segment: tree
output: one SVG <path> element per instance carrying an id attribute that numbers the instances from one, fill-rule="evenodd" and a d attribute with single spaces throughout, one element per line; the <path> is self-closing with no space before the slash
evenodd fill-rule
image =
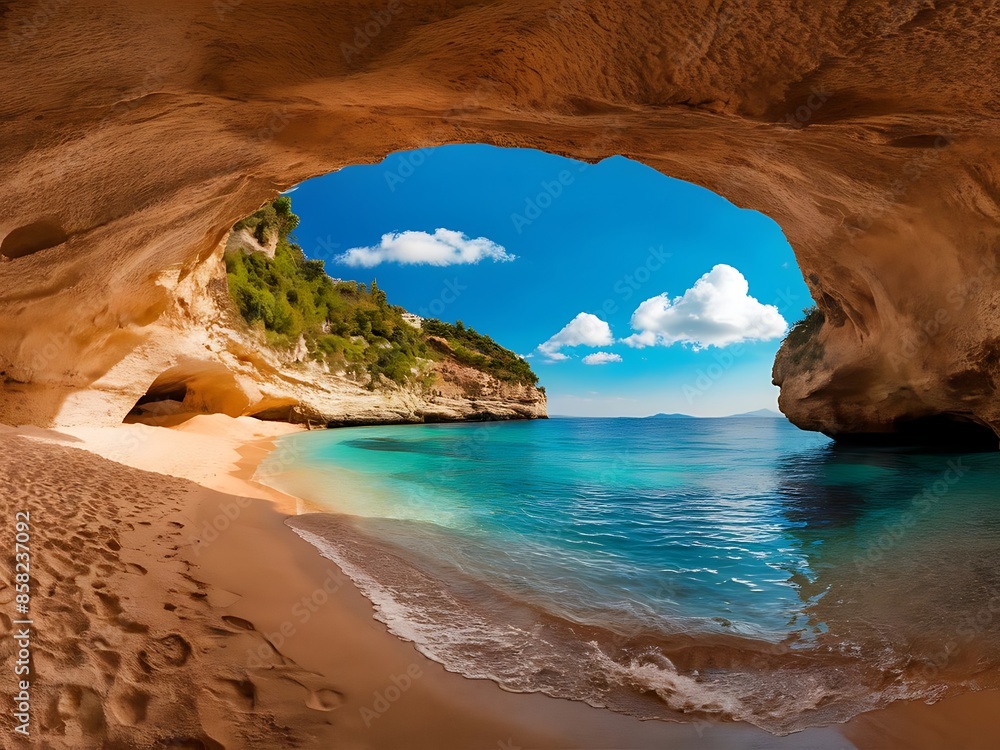
<path id="1" fill-rule="evenodd" d="M 388 307 L 387 296 L 384 291 L 379 288 L 375 279 L 373 279 L 371 285 L 371 296 L 376 305 L 381 309 L 384 310 Z"/>

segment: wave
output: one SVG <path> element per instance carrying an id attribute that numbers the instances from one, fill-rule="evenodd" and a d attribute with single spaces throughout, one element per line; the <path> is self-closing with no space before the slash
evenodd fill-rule
<path id="1" fill-rule="evenodd" d="M 950 686 L 922 678 L 920 671 L 907 666 L 907 657 L 887 647 L 872 651 L 871 644 L 770 642 L 742 636 L 682 629 L 677 632 L 621 631 L 580 622 L 513 597 L 437 559 L 386 541 L 386 537 L 406 535 L 408 522 L 317 513 L 294 517 L 285 522 L 301 537 L 342 568 L 375 607 L 375 616 L 396 636 L 412 642 L 421 653 L 452 671 L 472 678 L 489 679 L 512 692 L 541 692 L 648 719 L 687 721 L 703 719 L 744 721 L 778 734 L 841 721 L 898 699 L 917 698 L 932 701 L 944 696 Z"/>

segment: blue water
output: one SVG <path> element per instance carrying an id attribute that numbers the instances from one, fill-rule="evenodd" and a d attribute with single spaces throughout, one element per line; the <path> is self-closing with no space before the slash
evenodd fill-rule
<path id="1" fill-rule="evenodd" d="M 666 718 L 682 712 L 745 719 L 778 732 L 844 718 L 897 697 L 937 698 L 951 690 L 993 685 L 1000 655 L 1000 567 L 992 564 L 1000 545 L 1000 454 L 926 454 L 909 450 L 845 449 L 778 419 L 554 419 L 549 421 L 341 429 L 286 437 L 261 471 L 261 478 L 331 513 L 300 516 L 290 525 L 346 569 L 375 603 L 381 620 L 453 671 L 493 679 L 513 690 L 541 690 L 641 715 Z"/>

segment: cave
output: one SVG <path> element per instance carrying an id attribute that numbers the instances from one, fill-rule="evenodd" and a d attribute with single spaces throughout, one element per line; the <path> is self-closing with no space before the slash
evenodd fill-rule
<path id="1" fill-rule="evenodd" d="M 45 253 L 46 266 L 0 262 L 0 368 L 28 384 L 2 393 L 0 421 L 51 426 L 115 422 L 137 402 L 136 380 L 156 380 L 164 362 L 191 351 L 182 314 L 149 324 L 148 312 L 198 295 L 178 288 L 177 276 L 193 279 L 229 227 L 284 189 L 351 164 L 375 164 L 389 153 L 457 142 L 535 148 L 592 163 L 619 153 L 673 177 L 709 187 L 739 206 L 759 210 L 780 224 L 827 319 L 818 335 L 823 357 L 782 373 L 780 409 L 799 427 L 841 436 L 874 433 L 915 414 L 968 414 L 980 424 L 1000 424 L 1000 401 L 994 393 L 955 393 L 949 384 L 956 373 L 980 369 L 1000 378 L 1000 364 L 990 354 L 1000 336 L 996 289 L 1000 288 L 1000 115 L 996 103 L 995 3 L 977 0 L 961 4 L 890 4 L 866 0 L 843 4 L 742 4 L 720 23 L 715 5 L 692 2 L 576 7 L 573 2 L 445 4 L 398 16 L 363 48 L 345 57 L 341 48 L 369 16 L 365 6 L 260 2 L 131 4 L 116 8 L 116 45 L 89 42 L 106 38 L 101 14 L 50 23 L 42 45 L 25 38 L 8 66 L 13 112 L 30 105 L 45 118 L 0 117 L 4 195 L 17 196 L 5 212 L 3 255 L 25 257 L 65 240 L 63 226 L 73 225 L 73 253 Z M 72 331 L 55 359 L 39 361 L 37 341 Z M 66 74 L 51 49 L 75 49 L 72 71 Z M 50 214 L 56 205 L 63 220 L 42 226 L 25 223 Z M 136 50 L 150 50 L 157 72 L 136 62 Z M 156 28 L 185 29 L 185 35 L 150 37 Z M 184 159 L 165 158 L 169 146 L 184 143 Z M 901 394 L 888 408 L 881 383 Z M 850 401 L 816 394 L 851 391 Z M 200 399 L 189 382 L 183 404 Z M 114 339 L 115 351 L 90 344 Z"/>
<path id="2" fill-rule="evenodd" d="M 935 414 L 898 418 L 892 422 L 890 431 L 875 433 L 847 433 L 830 435 L 840 443 L 850 445 L 892 447 L 910 447 L 925 448 L 936 451 L 973 452 L 991 452 L 1000 449 L 1000 439 L 991 427 L 981 423 L 968 414 L 956 413 Z"/>
<path id="3" fill-rule="evenodd" d="M 162 418 L 180 418 L 197 414 L 219 413 L 234 417 L 242 415 L 251 402 L 233 373 L 218 362 L 187 360 L 164 371 L 157 377 L 129 411 L 125 421 L 139 421 Z"/>
<path id="4" fill-rule="evenodd" d="M 0 243 L 0 254 L 11 260 L 27 256 L 62 244 L 68 240 L 68 235 L 57 221 L 49 219 L 34 222 L 17 228 L 8 233 Z"/>

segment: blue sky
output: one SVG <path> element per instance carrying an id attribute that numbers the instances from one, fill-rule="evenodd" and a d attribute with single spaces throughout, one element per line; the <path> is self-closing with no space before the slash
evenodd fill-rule
<path id="1" fill-rule="evenodd" d="M 776 223 L 759 213 L 740 209 L 708 190 L 667 177 L 639 163 L 617 156 L 593 166 L 536 151 L 482 146 L 450 146 L 391 155 L 381 164 L 351 167 L 301 184 L 292 193 L 294 210 L 302 219 L 295 235 L 308 256 L 323 259 L 331 276 L 368 282 L 375 277 L 392 302 L 423 316 L 463 322 L 529 359 L 548 392 L 552 415 L 641 416 L 664 411 L 710 416 L 775 406 L 777 389 L 770 385 L 770 370 L 785 322 L 793 323 L 811 302 L 791 249 Z"/>

